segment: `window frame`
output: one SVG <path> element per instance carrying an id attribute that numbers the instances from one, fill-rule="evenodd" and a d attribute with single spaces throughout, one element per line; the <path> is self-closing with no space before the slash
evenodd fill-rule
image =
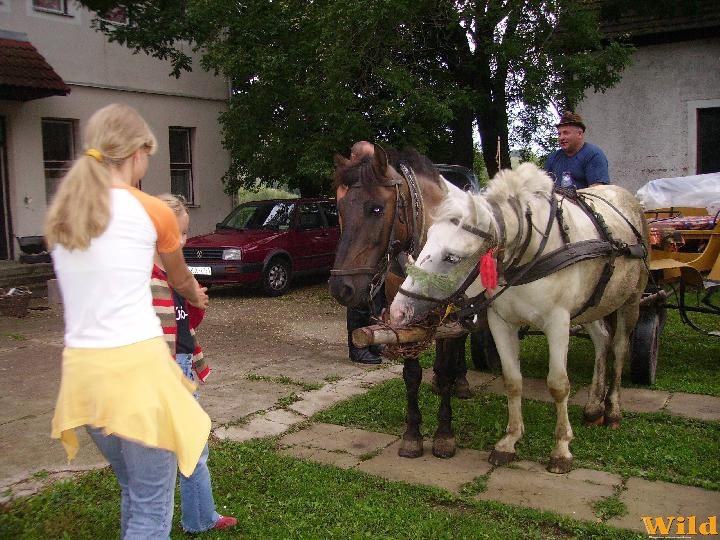
<path id="1" fill-rule="evenodd" d="M 36 5 L 36 0 L 31 0 L 31 5 L 33 10 L 38 12 L 54 14 L 59 15 L 70 15 L 69 8 L 69 0 L 58 0 L 58 2 L 61 6 L 61 8 L 57 9 L 49 7 L 41 6 Z"/>
<path id="2" fill-rule="evenodd" d="M 41 120 L 41 139 L 43 154 L 43 169 L 46 199 L 46 203 L 49 205 L 58 188 L 60 182 L 72 166 L 77 154 L 77 120 L 73 119 L 49 117 L 43 117 Z M 69 141 L 69 154 L 66 159 L 60 160 L 48 160 L 44 157 L 46 152 L 44 130 L 46 124 L 60 124 L 68 127 Z M 59 175 L 49 175 L 48 171 L 60 171 Z M 49 180 L 52 180 L 52 189 L 50 189 Z"/>
<path id="3" fill-rule="evenodd" d="M 697 120 L 698 116 L 698 109 L 711 108 L 715 108 L 720 107 L 720 99 L 710 99 L 706 100 L 692 100 L 687 102 L 687 151 L 686 158 L 687 174 L 697 174 L 698 166 L 698 124 Z"/>
<path id="4" fill-rule="evenodd" d="M 195 127 L 169 126 L 168 131 L 168 142 L 170 175 L 170 192 L 175 195 L 183 195 L 188 206 L 197 206 L 195 194 L 193 151 L 195 136 Z M 172 140 L 172 132 L 179 132 L 185 134 L 185 142 L 187 146 L 187 156 L 190 161 L 173 161 Z M 173 189 L 173 175 L 174 171 L 184 171 L 188 173 L 188 193 L 177 193 L 177 189 Z"/>
<path id="5" fill-rule="evenodd" d="M 128 23 L 128 19 L 127 8 L 124 6 L 116 6 L 103 12 L 96 12 L 98 18 L 108 24 L 119 26 L 126 26 Z M 119 21 L 112 18 L 107 18 L 111 11 L 116 11 L 118 10 L 122 10 L 123 20 Z"/>

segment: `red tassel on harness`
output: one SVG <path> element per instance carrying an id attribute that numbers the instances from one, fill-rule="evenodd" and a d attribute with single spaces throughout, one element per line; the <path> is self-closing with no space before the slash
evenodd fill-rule
<path id="1" fill-rule="evenodd" d="M 495 250 L 491 249 L 482 256 L 478 264 L 479 268 L 482 285 L 488 290 L 496 289 L 498 283 L 497 266 L 495 258 Z"/>

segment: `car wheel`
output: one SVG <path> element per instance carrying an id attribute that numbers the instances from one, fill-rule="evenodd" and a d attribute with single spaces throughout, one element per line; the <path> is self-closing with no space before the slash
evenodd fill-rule
<path id="1" fill-rule="evenodd" d="M 278 296 L 283 294 L 288 290 L 290 283 L 290 266 L 287 260 L 279 258 L 273 258 L 266 266 L 263 272 L 263 288 L 266 294 L 270 296 Z"/>

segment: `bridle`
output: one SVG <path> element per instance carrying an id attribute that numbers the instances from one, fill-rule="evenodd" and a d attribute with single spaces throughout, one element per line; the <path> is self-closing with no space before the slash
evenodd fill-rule
<path id="1" fill-rule="evenodd" d="M 468 298 L 465 293 L 478 277 L 480 273 L 478 264 L 481 255 L 494 248 L 503 253 L 506 247 L 505 224 L 500 209 L 494 204 L 488 202 L 494 218 L 494 227 L 490 233 L 462 222 L 458 218 L 453 218 L 449 221 L 464 230 L 486 241 L 467 259 L 472 262 L 472 267 L 459 288 L 448 296 L 443 298 L 438 298 L 427 295 L 418 294 L 400 287 L 398 293 L 414 299 L 428 302 L 442 306 L 451 304 L 460 307 L 453 312 L 453 316 L 463 324 L 467 317 L 476 315 L 485 310 L 502 294 L 521 279 L 531 266 L 529 265 L 496 293 L 488 298 Z M 509 202 L 515 213 L 518 223 L 518 233 L 517 237 L 521 238 L 509 258 L 510 262 L 507 267 L 515 267 L 524 256 L 529 246 L 534 226 L 532 220 L 532 212 L 528 206 L 523 213 L 519 200 L 512 198 Z M 555 218 L 557 203 L 556 197 L 550 196 L 550 203 L 551 209 L 548 222 L 537 250 L 532 260 L 536 260 L 543 252 L 547 243 Z M 527 226 L 527 234 L 523 231 L 525 222 Z"/>
<path id="2" fill-rule="evenodd" d="M 331 269 L 330 276 L 371 275 L 370 286 L 370 296 L 371 300 L 381 291 L 386 275 L 393 260 L 400 252 L 404 251 L 414 256 L 420 251 L 425 239 L 425 226 L 424 205 L 421 193 L 413 170 L 402 162 L 399 166 L 402 174 L 397 173 L 380 181 L 374 180 L 375 184 L 395 190 L 395 200 L 391 227 L 385 251 L 374 266 L 350 268 L 346 269 Z M 349 190 L 361 188 L 367 176 L 367 168 L 361 168 L 359 181 L 349 186 Z M 398 239 L 397 229 L 404 225 L 406 232 L 406 238 L 404 242 Z M 410 199 L 409 204 L 401 189 L 403 184 L 407 184 Z"/>

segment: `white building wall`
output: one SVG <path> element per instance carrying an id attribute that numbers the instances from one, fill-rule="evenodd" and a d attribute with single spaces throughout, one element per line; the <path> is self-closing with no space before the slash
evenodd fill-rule
<path id="1" fill-rule="evenodd" d="M 590 93 L 578 108 L 587 125 L 586 140 L 599 145 L 607 153 L 612 181 L 633 191 L 652 179 L 695 174 L 696 154 L 696 108 L 720 106 L 720 38 L 707 39 L 639 47 L 634 56 L 632 65 L 623 73 L 621 83 L 604 93 Z"/>
<path id="2" fill-rule="evenodd" d="M 218 117 L 226 108 L 228 86 L 225 80 L 205 72 L 196 64 L 193 73 L 184 74 L 178 79 L 169 76 L 170 64 L 131 51 L 117 44 L 108 43 L 105 37 L 89 28 L 91 14 L 70 1 L 71 17 L 33 12 L 30 0 L 4 0 L 0 16 L 0 29 L 25 33 L 32 44 L 71 88 L 71 94 L 23 102 L 0 100 L 0 116 L 5 116 L 7 131 L 9 198 L 14 237 L 42 234 L 46 205 L 41 126 L 42 118 L 72 119 L 77 122 L 76 153 L 81 153 L 83 129 L 92 113 L 109 103 L 120 102 L 136 108 L 152 128 L 158 140 L 158 151 L 151 158 L 148 172 L 142 183 L 142 190 L 152 194 L 170 191 L 168 127 L 175 126 L 195 128 L 192 152 L 196 206 L 190 209 L 192 235 L 210 231 L 231 209 L 231 198 L 224 193 L 221 179 L 229 165 L 229 155 L 222 147 Z M 21 253 L 15 244 L 15 257 Z"/>

